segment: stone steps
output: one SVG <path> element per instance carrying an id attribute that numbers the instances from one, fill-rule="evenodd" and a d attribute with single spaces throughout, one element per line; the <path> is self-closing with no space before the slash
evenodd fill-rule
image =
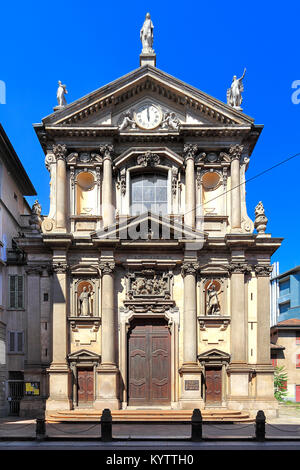
<path id="1" fill-rule="evenodd" d="M 193 410 L 161 410 L 157 409 L 149 410 L 115 410 L 111 412 L 113 421 L 124 422 L 153 422 L 184 421 L 190 421 L 192 416 Z M 46 420 L 48 423 L 69 422 L 99 422 L 102 414 L 102 410 L 93 410 L 85 409 L 83 410 L 57 411 L 49 412 L 46 415 Z M 250 422 L 254 422 L 255 418 L 251 417 L 248 412 L 223 409 L 205 409 L 201 410 L 203 422 Z"/>

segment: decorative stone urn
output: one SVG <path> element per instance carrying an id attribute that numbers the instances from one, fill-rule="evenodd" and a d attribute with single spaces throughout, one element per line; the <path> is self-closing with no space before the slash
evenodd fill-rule
<path id="1" fill-rule="evenodd" d="M 266 216 L 265 215 L 264 207 L 261 201 L 260 201 L 256 207 L 255 210 L 255 217 L 254 226 L 257 231 L 259 234 L 263 234 L 265 233 L 268 220 Z"/>

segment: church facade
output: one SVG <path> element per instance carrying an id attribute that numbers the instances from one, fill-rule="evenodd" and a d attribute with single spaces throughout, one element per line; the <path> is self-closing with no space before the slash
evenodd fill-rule
<path id="1" fill-rule="evenodd" d="M 238 108 L 221 102 L 156 68 L 155 55 L 150 45 L 142 50 L 140 68 L 68 105 L 61 101 L 53 113 L 34 126 L 38 138 L 45 154 L 45 163 L 50 173 L 50 211 L 48 216 L 40 216 L 36 226 L 27 227 L 17 243 L 27 254 L 28 344 L 24 381 L 39 383 L 39 394 L 24 397 L 20 406 L 24 415 L 45 408 L 47 412 L 82 408 L 109 409 L 166 407 L 172 409 L 189 409 L 211 407 L 255 411 L 262 409 L 269 415 L 276 413 L 276 402 L 273 395 L 273 369 L 270 358 L 269 292 L 270 258 L 282 241 L 267 234 L 263 206 L 259 206 L 254 223 L 247 214 L 245 194 L 245 173 L 262 128 Z"/>

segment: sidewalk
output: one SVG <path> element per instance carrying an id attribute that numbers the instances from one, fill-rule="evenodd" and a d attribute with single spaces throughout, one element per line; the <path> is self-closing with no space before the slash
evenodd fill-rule
<path id="1" fill-rule="evenodd" d="M 167 440 L 178 439 L 189 439 L 191 432 L 191 426 L 187 424 L 174 423 L 174 425 L 155 423 L 125 424 L 113 424 L 113 437 L 117 439 L 163 439 Z M 279 411 L 279 417 L 267 420 L 266 427 L 266 437 L 292 437 L 300 439 L 300 410 L 292 407 L 281 407 Z M 82 438 L 93 439 L 99 439 L 101 434 L 100 423 L 82 423 L 48 423 L 46 426 L 46 433 L 49 438 L 64 438 L 77 440 Z M 15 438 L 17 440 L 33 440 L 36 436 L 36 420 L 9 416 L 0 418 L 0 440 L 7 440 Z M 203 425 L 203 437 L 212 438 L 224 438 L 228 437 L 235 438 L 243 437 L 248 438 L 253 437 L 255 430 L 255 423 L 240 423 L 234 424 L 224 423 L 204 424 Z"/>

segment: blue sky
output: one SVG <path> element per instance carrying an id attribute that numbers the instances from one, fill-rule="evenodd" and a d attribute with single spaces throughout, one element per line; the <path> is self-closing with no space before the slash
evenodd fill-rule
<path id="1" fill-rule="evenodd" d="M 56 101 L 57 80 L 61 80 L 68 88 L 67 102 L 73 101 L 138 67 L 141 48 L 139 34 L 146 12 L 150 11 L 154 26 L 154 48 L 157 55 L 157 67 L 226 103 L 226 90 L 234 74 L 241 76 L 245 66 L 247 71 L 244 83 L 243 106 L 244 112 L 254 118 L 257 124 L 264 124 L 264 129 L 251 158 L 247 175 L 248 179 L 300 151 L 300 104 L 292 103 L 292 82 L 300 80 L 299 37 L 300 3 L 295 1 L 275 3 L 254 0 L 250 2 L 232 1 L 228 2 L 170 1 L 123 1 L 105 2 L 92 0 L 78 1 L 28 1 L 2 2 L 0 37 L 1 50 L 0 79 L 6 83 L 6 104 L 0 104 L 0 120 L 35 187 L 44 213 L 49 213 L 49 176 L 44 164 L 44 156 L 32 126 L 53 111 Z M 300 156 L 248 183 L 247 188 L 247 206 L 249 216 L 253 219 L 255 205 L 262 199 L 269 220 L 267 231 L 276 237 L 284 237 L 282 246 L 273 257 L 271 261 L 279 261 L 281 272 L 300 264 L 299 237 L 300 226 L 299 209 Z M 27 198 L 31 205 L 35 198 Z"/>

